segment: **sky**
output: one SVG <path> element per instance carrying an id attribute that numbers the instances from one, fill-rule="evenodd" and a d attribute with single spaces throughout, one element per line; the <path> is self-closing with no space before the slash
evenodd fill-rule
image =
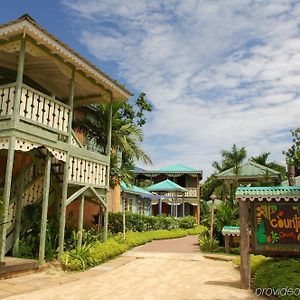
<path id="1" fill-rule="evenodd" d="M 270 159 L 284 163 L 282 152 L 290 146 L 291 140 L 290 130 L 299 127 L 300 97 L 300 1 L 284 0 L 257 1 L 235 0 L 170 0 L 166 1 L 150 0 L 64 0 L 58 1 L 12 0 L 3 5 L 0 19 L 1 23 L 14 19 L 28 12 L 36 21 L 111 76 L 123 84 L 137 96 L 143 90 L 154 106 L 154 110 L 147 116 L 148 120 L 144 130 L 144 138 L 143 147 L 155 163 L 150 169 L 177 163 L 203 170 L 205 178 L 213 171 L 211 164 L 214 160 L 220 161 L 220 150 L 229 149 L 235 143 L 239 147 L 245 146 L 249 157 L 265 152 L 271 152 Z"/>

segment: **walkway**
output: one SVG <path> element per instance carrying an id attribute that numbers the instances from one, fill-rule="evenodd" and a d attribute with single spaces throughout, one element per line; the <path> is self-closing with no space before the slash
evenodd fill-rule
<path id="1" fill-rule="evenodd" d="M 251 292 L 239 289 L 239 274 L 233 268 L 231 262 L 216 261 L 204 258 L 197 249 L 197 237 L 193 236 L 167 241 L 156 241 L 146 245 L 138 247 L 107 263 L 82 273 L 68 274 L 55 271 L 49 275 L 44 272 L 0 281 L 0 297 L 14 295 L 4 299 L 47 299 L 51 300 L 68 299 L 128 299 L 133 300 L 138 299 L 153 300 L 160 299 L 164 300 L 189 299 L 221 300 L 237 299 L 250 300 L 258 299 Z"/>

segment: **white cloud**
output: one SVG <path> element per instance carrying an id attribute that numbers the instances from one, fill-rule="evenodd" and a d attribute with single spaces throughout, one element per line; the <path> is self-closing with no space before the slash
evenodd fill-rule
<path id="1" fill-rule="evenodd" d="M 207 176 L 211 169 L 210 165 L 213 160 L 218 160 L 220 150 L 229 148 L 234 143 L 247 148 L 250 156 L 265 151 L 271 151 L 273 159 L 284 160 L 281 153 L 288 145 L 289 129 L 299 127 L 300 99 L 299 95 L 300 81 L 300 41 L 299 37 L 300 19 L 300 4 L 296 1 L 245 1 L 238 0 L 226 1 L 192 0 L 182 1 L 170 0 L 166 2 L 155 0 L 150 1 L 92 0 L 63 0 L 64 5 L 81 21 L 73 26 L 78 26 L 80 39 L 99 61 L 115 61 L 118 65 L 120 74 L 132 86 L 141 91 L 145 91 L 156 107 L 145 129 L 145 148 L 152 157 L 157 166 L 173 163 L 181 163 L 204 169 Z"/>

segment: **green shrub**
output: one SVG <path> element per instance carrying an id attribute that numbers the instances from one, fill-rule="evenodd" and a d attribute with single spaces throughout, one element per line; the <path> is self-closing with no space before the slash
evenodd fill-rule
<path id="1" fill-rule="evenodd" d="M 186 216 L 188 217 L 180 218 L 178 220 L 178 227 L 181 228 L 187 229 L 192 228 L 193 228 L 197 225 L 196 218 L 192 216 Z"/>
<path id="2" fill-rule="evenodd" d="M 259 265 L 255 273 L 254 280 L 254 288 L 270 288 L 276 290 L 276 289 L 285 288 L 300 289 L 300 259 L 270 259 L 266 260 Z M 279 295 L 279 299 L 291 300 L 292 299 L 299 299 L 299 296 L 291 296 L 285 295 L 281 296 Z"/>
<path id="3" fill-rule="evenodd" d="M 208 231 L 207 227 L 206 227 L 202 225 L 198 226 L 194 228 L 186 229 L 186 230 L 189 236 L 190 235 L 202 235 L 206 232 L 208 232 Z"/>
<path id="4" fill-rule="evenodd" d="M 108 260 L 134 247 L 144 244 L 153 240 L 176 238 L 187 236 L 189 234 L 194 234 L 197 230 L 197 233 L 207 231 L 202 225 L 193 229 L 181 229 L 167 230 L 163 229 L 159 230 L 142 232 L 130 232 L 126 233 L 126 238 L 124 241 L 121 233 L 120 233 L 108 239 L 107 242 L 103 243 L 99 241 L 93 242 L 89 244 L 84 244 L 80 250 L 74 249 L 65 252 L 62 257 L 62 262 L 65 268 L 69 270 L 83 270 L 90 267 L 95 266 Z"/>
<path id="5" fill-rule="evenodd" d="M 207 252 L 213 252 L 218 250 L 219 248 L 219 241 L 213 237 L 212 242 L 210 236 L 208 233 L 208 229 L 205 233 L 205 231 L 199 234 L 199 244 L 202 251 Z"/>
<path id="6" fill-rule="evenodd" d="M 268 259 L 270 259 L 262 255 L 258 255 L 250 254 L 250 260 L 251 274 L 254 275 L 258 267 Z M 240 267 L 240 255 L 233 260 L 233 262 L 234 266 L 238 268 Z"/>

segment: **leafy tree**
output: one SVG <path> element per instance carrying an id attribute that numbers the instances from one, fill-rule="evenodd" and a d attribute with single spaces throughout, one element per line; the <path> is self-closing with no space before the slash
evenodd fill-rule
<path id="1" fill-rule="evenodd" d="M 290 186 L 295 184 L 295 176 L 299 176 L 300 174 L 300 128 L 296 129 L 291 131 L 293 143 L 290 148 L 283 152 L 286 158 L 286 162 L 288 167 L 288 178 Z"/>
<path id="2" fill-rule="evenodd" d="M 140 145 L 143 140 L 143 134 L 142 127 L 146 122 L 145 113 L 152 111 L 152 104 L 146 100 L 145 93 L 141 93 L 133 104 L 125 102 L 121 103 L 113 103 L 112 108 L 112 126 L 111 149 L 111 167 L 110 182 L 112 186 L 119 183 L 121 180 L 128 184 L 133 181 L 133 177 L 134 161 L 142 161 L 145 163 L 152 163 L 150 158 L 143 150 Z M 103 154 L 106 152 L 107 136 L 107 129 L 109 118 L 109 105 L 104 104 L 102 105 L 89 105 L 80 107 L 75 117 L 73 124 L 73 128 L 83 133 L 87 141 L 89 147 L 97 148 L 99 152 Z"/>

